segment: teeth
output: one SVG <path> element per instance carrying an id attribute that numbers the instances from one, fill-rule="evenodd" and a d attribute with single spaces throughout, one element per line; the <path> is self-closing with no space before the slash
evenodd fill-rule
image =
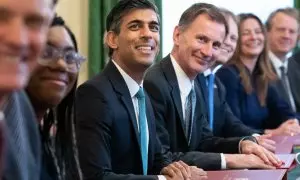
<path id="1" fill-rule="evenodd" d="M 136 49 L 140 50 L 151 50 L 151 47 L 149 46 L 141 46 Z"/>

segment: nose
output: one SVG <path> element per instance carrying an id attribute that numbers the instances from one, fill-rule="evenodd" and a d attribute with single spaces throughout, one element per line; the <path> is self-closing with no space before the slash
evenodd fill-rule
<path id="1" fill-rule="evenodd" d="M 58 60 L 52 62 L 49 67 L 50 68 L 53 70 L 57 71 L 66 72 L 68 69 L 68 65 L 64 59 L 62 58 L 61 58 L 57 59 Z"/>
<path id="2" fill-rule="evenodd" d="M 148 38 L 146 39 L 152 38 L 152 31 L 148 28 L 150 27 L 146 26 L 144 27 L 143 27 L 141 31 L 141 36 L 144 38 Z"/>
<path id="3" fill-rule="evenodd" d="M 5 42 L 15 51 L 21 52 L 28 44 L 28 38 L 29 40 L 28 33 L 28 32 L 22 20 L 18 19 L 13 19 L 15 20 L 11 20 L 8 24 L 4 25 L 6 26 L 6 31 L 4 39 Z"/>
<path id="4" fill-rule="evenodd" d="M 206 57 L 211 57 L 213 53 L 213 47 L 212 43 L 207 43 L 207 44 L 203 46 L 202 50 L 202 54 Z"/>

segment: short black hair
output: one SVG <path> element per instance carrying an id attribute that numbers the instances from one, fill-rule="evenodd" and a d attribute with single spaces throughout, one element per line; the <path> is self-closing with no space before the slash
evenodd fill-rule
<path id="1" fill-rule="evenodd" d="M 211 4 L 205 3 L 196 3 L 194 4 L 184 11 L 180 18 L 178 25 L 182 30 L 185 30 L 188 26 L 194 22 L 194 21 L 199 15 L 204 14 L 208 15 L 211 20 L 221 24 L 224 24 L 225 28 L 225 37 L 227 36 L 228 32 L 228 25 L 226 20 L 221 10 L 217 7 Z"/>
<path id="2" fill-rule="evenodd" d="M 106 19 L 106 30 L 107 32 L 112 31 L 117 34 L 121 33 L 120 32 L 120 28 L 122 20 L 123 17 L 133 10 L 140 9 L 150 9 L 154 11 L 157 15 L 158 20 L 160 21 L 159 18 L 158 10 L 155 4 L 154 4 L 148 0 L 120 0 L 112 9 L 109 13 Z M 113 52 L 113 49 L 109 48 L 109 56 L 110 58 Z"/>

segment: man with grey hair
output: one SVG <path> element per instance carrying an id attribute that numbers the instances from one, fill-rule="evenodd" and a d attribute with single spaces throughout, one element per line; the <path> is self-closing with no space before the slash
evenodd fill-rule
<path id="1" fill-rule="evenodd" d="M 175 28 L 173 34 L 174 45 L 171 54 L 149 69 L 145 76 L 144 85 L 150 97 L 156 117 L 157 130 L 161 141 L 165 149 L 172 152 L 172 156 L 173 160 L 182 160 L 190 165 L 195 165 L 204 169 L 247 168 L 273 168 L 281 163 L 271 153 L 262 147 L 253 142 L 251 137 L 237 138 L 224 138 L 214 137 L 208 125 L 206 104 L 204 101 L 203 87 L 199 84 L 199 78 L 204 78 L 202 73 L 214 63 L 216 56 L 219 52 L 220 47 L 228 31 L 226 20 L 218 8 L 213 5 L 204 3 L 196 3 L 186 10 L 182 15 L 177 26 Z"/>
<path id="2" fill-rule="evenodd" d="M 51 20 L 54 14 L 54 6 L 56 2 L 52 0 L 19 0 L 15 1 L 9 0 L 0 0 L 0 91 L 0 113 L 4 121 L 3 126 L 4 132 L 4 151 L 5 155 L 1 165 L 3 169 L 1 179 L 13 180 L 36 180 L 40 179 L 41 159 L 41 151 L 39 131 L 37 125 L 35 115 L 29 102 L 23 90 L 36 64 L 45 43 L 46 37 Z M 3 148 L 2 141 L 0 147 Z"/>
<path id="3" fill-rule="evenodd" d="M 277 75 L 278 79 L 273 84 L 277 91 L 282 97 L 290 106 L 294 112 L 300 112 L 300 87 L 299 83 L 300 79 L 300 65 L 296 61 L 294 57 L 288 58 L 289 52 L 290 54 L 295 47 L 298 39 L 299 31 L 299 13 L 297 9 L 293 8 L 281 8 L 283 9 L 278 9 L 271 13 L 267 20 L 266 25 L 268 42 L 270 50 L 269 55 L 272 65 Z M 299 124 L 297 120 L 293 119 L 287 121 L 282 125 L 286 126 L 282 130 L 286 129 L 287 133 L 291 129 L 295 129 L 293 134 L 300 132 Z"/>

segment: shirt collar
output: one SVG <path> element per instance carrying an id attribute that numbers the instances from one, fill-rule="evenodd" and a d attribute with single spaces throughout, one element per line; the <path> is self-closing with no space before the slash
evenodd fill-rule
<path id="1" fill-rule="evenodd" d="M 112 61 L 115 65 L 125 81 L 129 90 L 131 97 L 132 98 L 134 97 L 141 87 L 143 87 L 143 83 L 140 84 L 140 85 L 127 74 L 113 59 Z"/>
<path id="2" fill-rule="evenodd" d="M 288 66 L 288 61 L 287 59 L 283 62 L 273 53 L 270 51 L 269 52 L 269 57 L 271 61 L 271 62 L 276 70 L 280 70 L 280 68 L 282 65 L 285 69 L 286 71 Z"/>
<path id="3" fill-rule="evenodd" d="M 203 72 L 203 75 L 206 77 L 210 75 L 211 74 L 215 74 L 222 66 L 222 64 L 217 65 L 214 69 L 212 69 L 210 68 Z"/>
<path id="4" fill-rule="evenodd" d="M 172 55 L 170 55 L 171 61 L 174 68 L 177 79 L 179 86 L 180 92 L 184 94 L 189 94 L 194 84 L 194 81 L 189 79 L 189 78 L 180 66 Z"/>

